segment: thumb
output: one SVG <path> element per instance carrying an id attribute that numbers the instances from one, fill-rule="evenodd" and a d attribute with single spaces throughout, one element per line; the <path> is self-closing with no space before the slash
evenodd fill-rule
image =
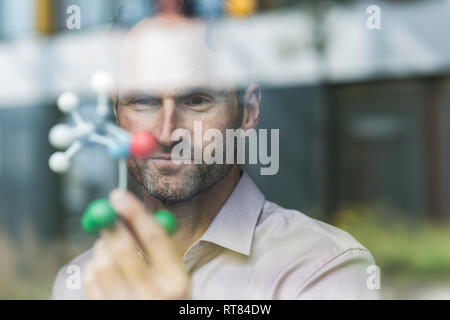
<path id="1" fill-rule="evenodd" d="M 137 237 L 139 244 L 155 266 L 159 267 L 162 270 L 171 264 L 178 263 L 177 257 L 169 237 L 165 231 L 151 215 L 147 213 L 145 209 L 137 198 L 132 193 L 122 190 L 116 189 L 111 192 L 109 197 L 111 205 L 117 212 L 128 224 Z"/>
<path id="2" fill-rule="evenodd" d="M 128 191 L 119 189 L 115 189 L 111 191 L 109 197 L 109 201 L 114 210 L 123 218 L 127 221 L 131 222 L 133 220 L 138 216 L 146 213 L 144 208 L 140 202 L 135 195 Z"/>

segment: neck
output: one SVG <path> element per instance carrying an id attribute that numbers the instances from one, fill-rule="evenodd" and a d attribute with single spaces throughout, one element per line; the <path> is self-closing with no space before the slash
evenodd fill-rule
<path id="1" fill-rule="evenodd" d="M 186 250 L 202 236 L 226 201 L 239 181 L 240 177 L 240 171 L 238 166 L 234 165 L 229 173 L 212 186 L 189 201 L 172 204 L 167 204 L 165 207 L 173 213 L 177 219 L 178 228 L 175 234 L 172 236 L 177 252 L 182 256 Z M 143 191 L 145 206 L 151 210 L 155 210 L 161 206 L 161 202 L 144 191 Z"/>

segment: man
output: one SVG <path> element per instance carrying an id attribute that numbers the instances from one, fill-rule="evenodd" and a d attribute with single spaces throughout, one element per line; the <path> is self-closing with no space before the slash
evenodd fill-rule
<path id="1" fill-rule="evenodd" d="M 201 23 L 170 18 L 142 21 L 128 33 L 123 42 L 118 93 L 114 99 L 115 106 L 114 113 L 118 125 L 129 131 L 145 130 L 153 132 L 158 144 L 156 152 L 148 159 L 128 159 L 129 171 L 142 190 L 144 205 L 128 192 L 114 190 L 110 196 L 111 205 L 128 223 L 133 232 L 121 223 L 103 232 L 92 249 L 72 261 L 59 272 L 53 290 L 53 299 L 310 299 L 339 298 L 369 299 L 377 298 L 377 292 L 368 288 L 366 269 L 375 263 L 369 252 L 346 232 L 308 217 L 297 211 L 285 209 L 267 200 L 247 174 L 241 171 L 237 163 L 193 163 L 173 161 L 173 149 L 188 137 L 173 133 L 181 128 L 194 135 L 195 122 L 201 122 L 203 130 L 215 129 L 224 134 L 228 128 L 246 131 L 257 127 L 260 109 L 260 92 L 257 84 L 250 84 L 240 95 L 233 85 L 222 78 L 211 67 L 219 54 L 204 44 L 206 31 Z M 179 228 L 170 239 L 151 217 L 151 212 L 163 207 L 168 209 L 176 216 Z M 68 288 L 67 283 L 71 275 L 68 268 L 75 265 L 80 268 L 84 284 L 79 290 Z M 193 143 L 192 155 L 208 146 Z M 144 258 L 140 255 L 133 234 L 139 239 Z"/>

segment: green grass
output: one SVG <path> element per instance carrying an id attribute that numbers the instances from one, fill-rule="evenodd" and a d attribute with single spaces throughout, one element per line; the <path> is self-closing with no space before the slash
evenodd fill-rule
<path id="1" fill-rule="evenodd" d="M 24 228 L 23 234 L 20 238 L 20 243 L 14 241 L 4 232 L 0 232 L 0 299 L 46 299 L 50 298 L 52 286 L 57 272 L 63 265 L 82 252 L 82 248 L 66 241 L 54 241 L 50 243 L 43 243 L 34 236 L 31 228 Z"/>
<path id="2" fill-rule="evenodd" d="M 450 229 L 448 225 L 436 225 L 411 220 L 408 215 L 400 211 L 380 206 L 371 207 L 366 205 L 359 205 L 345 208 L 337 213 L 334 224 L 347 231 L 366 247 L 370 250 L 382 272 L 398 277 L 429 278 L 450 278 Z"/>

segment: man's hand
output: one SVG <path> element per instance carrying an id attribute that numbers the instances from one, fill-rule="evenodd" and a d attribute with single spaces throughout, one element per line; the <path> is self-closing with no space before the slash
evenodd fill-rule
<path id="1" fill-rule="evenodd" d="M 138 252 L 138 244 L 128 228 L 119 219 L 114 228 L 102 231 L 101 237 L 97 240 L 94 246 L 93 259 L 87 264 L 83 274 L 83 286 L 86 296 L 90 299 L 185 299 L 189 297 L 190 282 L 181 260 L 174 249 L 172 241 L 165 232 L 142 206 L 136 197 L 129 192 L 114 190 L 110 196 L 110 203 L 116 211 L 129 225 L 142 245 L 142 250 L 146 259 Z"/>

